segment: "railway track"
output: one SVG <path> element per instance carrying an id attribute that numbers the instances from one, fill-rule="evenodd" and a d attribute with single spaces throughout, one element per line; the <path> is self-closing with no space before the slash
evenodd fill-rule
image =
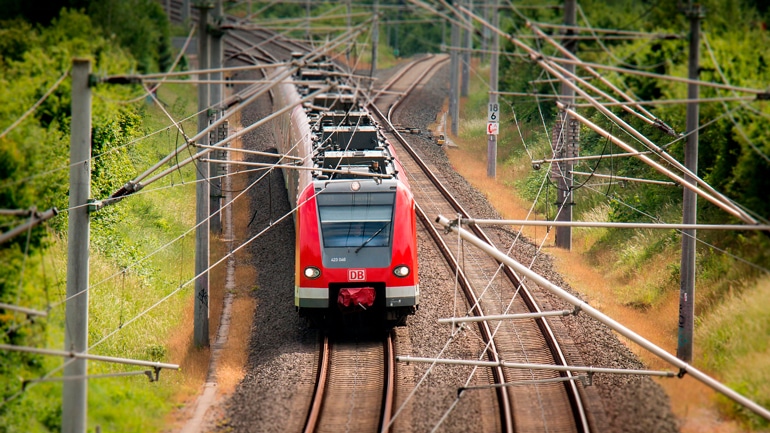
<path id="1" fill-rule="evenodd" d="M 396 386 L 395 352 L 392 331 L 380 339 L 370 336 L 364 337 L 324 333 L 320 339 L 315 386 L 308 404 L 308 410 L 302 432 L 389 432 Z M 283 40 L 281 36 L 267 31 L 243 31 L 237 30 L 230 33 L 227 43 L 229 47 L 228 58 L 247 63 L 272 63 L 290 60 L 294 51 L 309 52 L 309 48 Z"/>
<path id="2" fill-rule="evenodd" d="M 447 246 L 456 244 L 456 239 L 439 231 L 432 221 L 437 214 L 469 216 L 443 185 L 440 178 L 430 166 L 423 161 L 405 138 L 393 127 L 386 136 L 396 149 L 407 175 L 418 205 L 417 213 L 425 228 L 436 242 L 452 271 L 457 273 L 459 281 L 466 295 L 470 313 L 476 316 L 540 312 L 540 308 L 530 292 L 509 268 L 500 268 L 499 264 L 474 248 L 464 247 L 458 252 L 454 252 Z M 561 374 L 556 371 L 507 369 L 498 367 L 492 371 L 500 413 L 500 430 L 514 432 L 543 431 L 590 431 L 591 427 L 582 400 L 580 386 L 570 378 L 570 373 Z M 479 323 L 479 329 L 487 346 L 486 353 L 479 355 L 493 361 L 505 360 L 514 362 L 569 365 L 548 320 L 541 318 L 533 320 L 500 321 L 491 320 Z M 426 58 L 409 65 L 406 70 L 388 81 L 388 89 L 381 92 L 370 109 L 377 114 L 381 122 L 389 124 L 399 103 L 405 100 L 411 90 L 445 60 Z M 474 226 L 476 234 L 490 244 L 494 245 L 486 234 Z M 382 113 L 387 108 L 388 116 Z"/>
<path id="3" fill-rule="evenodd" d="M 473 248 L 463 248 L 458 254 L 449 247 L 457 241 L 438 230 L 432 222 L 433 216 L 440 214 L 471 217 L 444 187 L 429 165 L 423 162 L 390 121 L 414 87 L 424 80 L 447 60 L 445 56 L 427 56 L 413 62 L 388 80 L 375 95 L 376 105 L 388 111 L 387 116 L 373 105 L 371 109 L 390 130 L 386 135 L 400 157 L 418 204 L 417 213 L 427 231 L 436 242 L 464 290 L 471 313 L 477 316 L 539 311 L 537 303 L 509 269 L 500 269 L 497 263 Z M 304 432 L 347 431 L 388 431 L 393 406 L 395 362 L 392 337 L 388 335 L 385 341 L 352 341 L 341 339 L 330 342 L 326 336 L 319 350 L 316 386 L 304 428 Z M 495 366 L 490 372 L 499 411 L 498 430 L 509 432 L 548 431 L 591 431 L 583 409 L 578 385 L 573 382 L 546 382 L 563 378 L 559 373 L 546 370 L 517 370 Z M 477 324 L 487 350 L 478 355 L 487 360 L 567 365 L 566 360 L 547 321 L 540 319 L 515 322 L 488 321 Z M 274 44 L 276 37 L 267 33 L 254 36 L 235 36 L 230 39 L 231 57 L 248 62 L 263 62 L 276 61 L 274 56 L 257 41 Z M 290 56 L 290 49 L 284 42 L 278 46 L 284 59 Z M 461 260 L 466 266 L 457 265 Z"/>
<path id="4" fill-rule="evenodd" d="M 283 294 L 291 292 L 291 272 L 283 272 L 292 265 L 277 258 L 283 250 L 276 248 L 279 254 L 272 257 L 275 264 L 262 261 L 264 279 L 259 282 L 270 289 L 259 292 L 260 307 L 255 315 L 248 376 L 229 403 L 228 418 L 222 423 L 234 431 L 362 431 L 380 430 L 391 423 L 385 414 L 398 411 L 417 369 L 415 365 L 396 365 L 392 360 L 386 363 L 398 376 L 399 390 L 388 384 L 383 368 L 369 370 L 362 366 L 352 375 L 350 369 L 365 363 L 382 363 L 386 353 L 382 342 L 333 341 L 327 356 L 330 360 L 327 376 L 355 376 L 354 385 L 364 378 L 383 383 L 371 391 L 355 391 L 356 398 L 371 392 L 371 401 L 378 401 L 377 395 L 384 396 L 386 387 L 396 394 L 395 406 L 385 410 L 385 397 L 379 397 L 380 405 L 351 401 L 351 406 L 334 408 L 321 400 L 315 427 L 308 430 L 304 422 L 311 403 L 311 390 L 318 382 L 314 359 L 316 337 L 312 332 L 305 334 L 293 314 L 281 316 L 281 311 L 292 302 Z M 489 406 L 510 407 L 510 415 L 501 414 L 490 428 L 488 410 L 472 412 L 455 411 L 457 418 L 471 418 L 469 424 L 457 423 L 441 431 L 590 431 L 579 421 L 561 421 L 563 413 L 578 397 L 550 401 L 544 385 L 526 385 L 485 392 L 504 396 L 509 403 L 492 402 Z M 502 277 L 496 277 L 491 287 L 485 287 L 497 270 L 496 265 L 475 265 L 490 260 L 472 253 L 472 248 L 455 255 L 450 247 L 442 250 L 457 267 L 455 256 L 466 265 L 457 273 L 472 293 L 479 293 L 478 300 L 471 300 L 474 314 L 493 314 L 504 311 L 531 311 L 529 307 L 517 305 L 509 308 L 503 301 L 513 297 L 514 283 L 500 288 Z M 310 51 L 310 48 L 267 31 L 233 27 L 226 35 L 227 59 L 245 64 L 286 62 L 294 51 Z M 554 353 L 554 348 L 545 349 L 535 330 L 548 323 L 542 319 L 526 329 L 518 323 L 487 322 L 488 334 L 494 336 L 494 345 L 480 355 L 489 360 L 492 352 L 505 361 L 534 360 L 533 353 Z M 400 146 L 398 138 L 390 137 L 404 164 L 419 204 L 424 227 L 432 227 L 435 215 L 464 215 L 459 206 L 445 205 L 439 195 L 427 192 L 434 188 L 426 176 L 418 175 L 421 163 L 440 178 L 442 173 L 424 162 L 409 161 L 407 148 Z M 451 380 L 437 379 L 438 374 L 433 373 L 434 383 L 421 395 L 424 405 L 410 404 L 393 423 L 392 431 L 428 431 L 437 411 L 427 414 L 424 406 L 442 407 L 441 395 L 435 391 L 464 373 L 451 374 Z M 408 98 L 409 84 L 426 80 L 432 72 L 417 72 L 419 63 L 388 81 L 390 89 L 378 95 L 378 102 L 398 122 L 398 103 Z M 432 321 L 426 318 L 426 307 L 415 320 L 419 327 L 398 328 L 396 341 L 390 340 L 403 354 L 432 353 L 434 346 L 422 342 L 442 339 L 420 331 L 426 327 L 433 331 Z M 527 380 L 540 373 L 499 369 L 498 383 Z M 363 424 L 348 424 L 350 411 L 356 415 L 364 412 L 377 414 Z M 425 231 L 447 245 L 455 245 L 457 240 L 431 228 Z M 269 108 L 261 112 L 255 107 L 243 118 L 253 122 L 269 114 Z M 291 240 L 266 241 L 265 248 L 291 244 Z M 163 1 L 172 11 L 180 9 L 181 0 Z M 547 386 L 558 390 L 552 394 L 569 394 L 564 384 Z M 263 151 L 271 149 L 270 139 L 257 138 Z M 326 424 L 328 416 L 346 421 Z M 261 80 L 260 71 L 245 79 Z M 480 418 L 485 428 L 464 427 L 478 423 Z M 340 386 L 324 380 L 328 389 Z M 181 14 L 171 14 L 176 21 L 181 23 Z M 194 21 L 198 11 L 193 8 L 191 14 Z M 267 46 L 267 40 L 281 41 Z M 483 392 L 468 389 L 465 394 Z M 338 398 L 347 398 L 349 389 Z M 331 396 L 331 391 L 320 393 L 315 394 Z M 505 327 L 505 333 L 497 328 L 498 324 Z M 460 271 L 472 269 L 468 276 Z M 346 360 L 345 356 L 353 356 L 354 361 Z M 493 377 L 488 368 L 485 376 Z M 258 200 L 262 208 L 266 200 Z M 544 406 L 553 406 L 550 413 Z M 635 402 L 639 394 L 633 393 Z"/>
<path id="5" fill-rule="evenodd" d="M 332 342 L 327 334 L 323 336 L 319 355 L 318 375 L 310 409 L 303 429 L 304 433 L 321 432 L 358 432 L 389 431 L 388 427 L 392 414 L 395 385 L 395 355 L 392 336 L 389 331 L 382 341 L 353 339 L 336 336 Z"/>

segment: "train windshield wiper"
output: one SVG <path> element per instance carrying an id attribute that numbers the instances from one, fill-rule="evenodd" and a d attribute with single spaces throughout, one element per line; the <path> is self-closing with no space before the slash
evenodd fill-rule
<path id="1" fill-rule="evenodd" d="M 366 240 L 358 247 L 355 249 L 354 253 L 357 253 L 356 254 L 372 240 L 382 232 L 390 223 L 390 221 L 388 221 L 370 237 Z"/>

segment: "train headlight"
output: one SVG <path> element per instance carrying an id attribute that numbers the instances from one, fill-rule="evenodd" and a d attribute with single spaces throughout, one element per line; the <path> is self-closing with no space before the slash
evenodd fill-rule
<path id="1" fill-rule="evenodd" d="M 357 181 L 355 181 L 350 184 L 350 189 L 355 192 L 359 190 L 361 186 L 359 182 Z"/>
<path id="2" fill-rule="evenodd" d="M 401 278 L 406 277 L 410 274 L 410 270 L 408 266 L 404 265 L 401 265 L 396 267 L 393 271 L 394 275 Z"/>
<path id="3" fill-rule="evenodd" d="M 310 266 L 312 267 L 306 267 L 304 270 L 304 276 L 310 279 L 314 279 L 318 278 L 321 274 L 321 272 L 318 268 L 314 267 Z"/>

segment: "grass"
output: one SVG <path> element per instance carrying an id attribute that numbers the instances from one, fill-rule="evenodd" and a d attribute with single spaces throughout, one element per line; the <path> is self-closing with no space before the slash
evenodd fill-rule
<path id="1" fill-rule="evenodd" d="M 89 381 L 89 425 L 98 425 L 107 431 L 162 431 L 165 427 L 165 418 L 178 404 L 176 397 L 182 388 L 194 392 L 190 381 L 201 383 L 203 375 L 200 368 L 187 368 L 207 359 L 207 351 L 195 348 L 188 340 L 188 356 L 181 358 L 179 348 L 169 344 L 175 328 L 192 328 L 189 312 L 192 308 L 193 284 L 188 284 L 175 294 L 170 295 L 194 276 L 194 232 L 187 233 L 195 222 L 195 167 L 190 165 L 116 205 L 125 207 L 125 219 L 118 224 L 114 241 L 135 252 L 135 257 L 147 258 L 128 269 L 116 266 L 115 262 L 99 255 L 92 256 L 92 282 L 100 281 L 110 274 L 119 276 L 94 289 L 90 302 L 90 344 L 108 337 L 94 352 L 112 356 L 180 364 L 183 372 L 163 370 L 160 374 L 160 381 L 151 383 L 145 376 Z M 139 167 L 148 165 L 177 146 L 176 130 L 154 136 L 133 150 L 134 159 L 142 162 Z M 184 96 L 191 94 L 183 84 L 160 88 L 159 99 L 167 103 L 176 117 L 195 111 L 195 101 Z M 166 117 L 151 107 L 145 120 L 145 130 L 154 131 L 167 125 Z M 120 371 L 135 371 L 143 368 L 131 367 L 116 368 L 112 365 L 91 363 L 89 367 L 92 374 Z M 187 131 L 195 131 L 195 125 L 188 122 L 184 127 Z M 170 296 L 166 301 L 159 303 L 165 296 Z"/>
<path id="2" fill-rule="evenodd" d="M 189 166 L 114 205 L 118 211 L 109 214 L 108 223 L 93 222 L 90 261 L 89 315 L 89 346 L 94 346 L 90 353 L 114 357 L 182 364 L 182 372 L 163 370 L 158 382 L 150 382 L 141 367 L 94 361 L 87 362 L 89 375 L 137 372 L 141 375 L 123 377 L 93 378 L 88 381 L 88 424 L 91 432 L 98 426 L 104 431 L 139 432 L 161 431 L 166 428 L 168 414 L 177 408 L 184 396 L 197 392 L 207 367 L 208 351 L 195 348 L 190 339 L 176 340 L 172 338 L 180 328 L 191 335 L 192 327 L 191 315 L 193 292 L 191 284 L 170 295 L 193 277 L 194 233 L 181 236 L 195 224 L 195 167 Z M 22 395 L 5 409 L 4 419 L 13 423 L 0 426 L 0 431 L 46 432 L 59 430 L 61 423 L 61 382 L 30 384 Z M 57 283 L 45 293 L 24 291 L 38 300 L 49 299 L 52 304 L 65 299 L 67 240 L 53 235 L 51 245 L 41 258 L 30 259 L 35 266 L 45 263 L 48 269 L 39 272 Z M 129 151 L 132 160 L 142 171 L 177 145 L 176 131 L 157 134 L 132 146 Z M 186 98 L 191 92 L 183 85 L 169 85 L 161 88 L 158 94 L 177 118 L 196 110 L 194 99 Z M 60 349 L 64 347 L 64 303 L 51 310 L 39 346 Z M 167 118 L 155 108 L 148 107 L 142 130 L 150 132 L 164 128 Z M 63 363 L 60 358 L 40 357 L 44 371 L 53 371 Z M 188 131 L 194 131 L 196 126 L 188 122 L 183 127 Z M 49 282 L 38 287 L 52 286 Z"/>
<path id="3" fill-rule="evenodd" d="M 770 407 L 770 337 L 770 315 L 767 310 L 767 301 L 770 297 L 770 277 L 765 277 L 740 295 L 729 296 L 712 312 L 701 323 L 697 331 L 696 340 L 699 344 L 700 358 L 708 370 L 718 372 L 727 385 L 765 407 Z M 770 428 L 770 422 L 756 416 L 725 398 L 719 398 L 720 405 L 726 413 L 742 419 L 748 429 Z"/>

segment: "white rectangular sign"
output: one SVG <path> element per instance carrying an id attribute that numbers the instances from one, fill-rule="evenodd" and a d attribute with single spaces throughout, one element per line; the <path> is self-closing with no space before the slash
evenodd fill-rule
<path id="1" fill-rule="evenodd" d="M 488 122 L 499 122 L 499 105 L 497 104 L 490 104 L 492 103 L 488 104 Z"/>
<path id="2" fill-rule="evenodd" d="M 487 127 L 487 134 L 490 135 L 498 135 L 499 125 L 499 123 L 495 122 L 488 122 Z"/>

